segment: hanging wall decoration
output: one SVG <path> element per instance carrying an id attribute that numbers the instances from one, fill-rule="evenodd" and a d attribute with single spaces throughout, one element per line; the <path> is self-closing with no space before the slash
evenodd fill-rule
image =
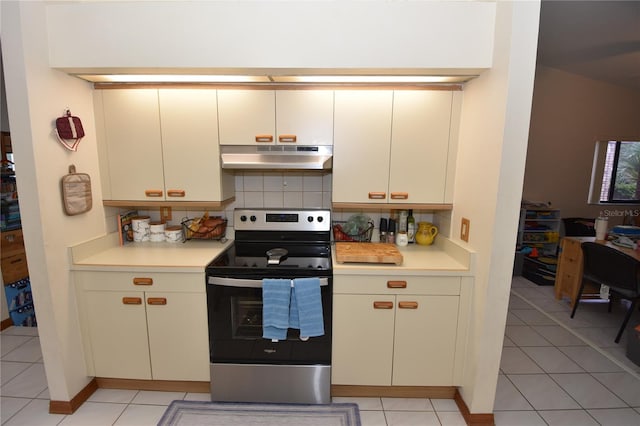
<path id="1" fill-rule="evenodd" d="M 80 117 L 72 116 L 70 110 L 66 108 L 65 115 L 56 119 L 56 127 L 54 131 L 60 143 L 67 149 L 71 151 L 76 151 L 81 139 L 85 136 Z"/>
<path id="2" fill-rule="evenodd" d="M 69 174 L 62 176 L 61 183 L 63 205 L 65 213 L 70 216 L 81 214 L 91 210 L 92 206 L 92 196 L 90 175 L 83 173 L 76 173 L 76 169 L 74 165 L 69 165 Z"/>

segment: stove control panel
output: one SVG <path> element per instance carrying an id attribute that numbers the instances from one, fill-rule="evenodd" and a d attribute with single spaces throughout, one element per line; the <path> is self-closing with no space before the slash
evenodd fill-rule
<path id="1" fill-rule="evenodd" d="M 331 227 L 330 210 L 320 209 L 303 209 L 299 210 L 283 209 L 236 209 L 234 212 L 234 226 L 235 230 L 259 231 L 330 231 Z"/>

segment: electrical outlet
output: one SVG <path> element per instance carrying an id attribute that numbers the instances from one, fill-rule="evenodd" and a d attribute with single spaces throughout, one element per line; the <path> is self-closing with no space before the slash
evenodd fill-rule
<path id="1" fill-rule="evenodd" d="M 460 237 L 462 241 L 468 242 L 469 238 L 470 224 L 470 220 L 466 218 L 462 218 L 461 223 Z"/>
<path id="2" fill-rule="evenodd" d="M 165 223 L 171 220 L 172 218 L 172 212 L 171 207 L 160 207 L 160 216 L 161 222 Z"/>

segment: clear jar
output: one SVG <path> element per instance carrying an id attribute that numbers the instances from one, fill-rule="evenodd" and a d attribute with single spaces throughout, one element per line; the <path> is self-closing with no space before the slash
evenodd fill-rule
<path id="1" fill-rule="evenodd" d="M 402 231 L 398 233 L 396 237 L 396 245 L 401 246 L 407 246 L 408 244 L 408 237 L 407 232 L 403 231 Z"/>

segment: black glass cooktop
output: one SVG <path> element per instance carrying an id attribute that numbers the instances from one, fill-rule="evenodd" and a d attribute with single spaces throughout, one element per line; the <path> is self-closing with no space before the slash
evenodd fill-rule
<path id="1" fill-rule="evenodd" d="M 269 242 L 245 242 L 241 243 L 237 242 L 207 265 L 207 274 L 252 273 L 264 273 L 270 276 L 277 274 L 285 278 L 288 272 L 297 276 L 308 275 L 327 275 L 331 273 L 331 253 L 330 244 L 318 244 L 290 243 L 284 244 Z"/>

